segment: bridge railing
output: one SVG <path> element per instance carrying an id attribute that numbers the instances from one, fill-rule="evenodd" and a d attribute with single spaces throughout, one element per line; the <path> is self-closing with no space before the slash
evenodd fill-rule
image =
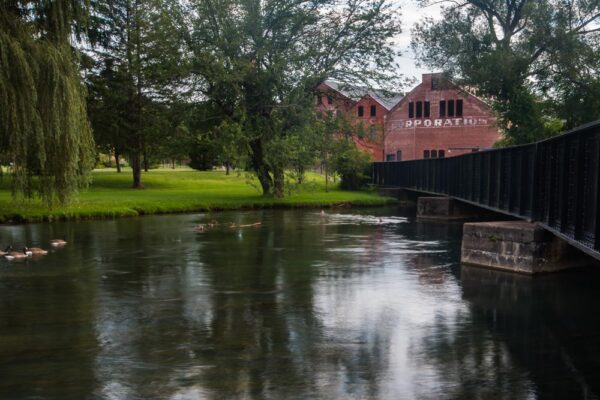
<path id="1" fill-rule="evenodd" d="M 377 185 L 399 187 L 428 193 L 445 195 L 496 211 L 539 223 L 583 250 L 600 258 L 600 120 L 552 138 L 532 144 L 484 151 L 448 158 L 374 163 L 373 174 L 373 183 Z"/>

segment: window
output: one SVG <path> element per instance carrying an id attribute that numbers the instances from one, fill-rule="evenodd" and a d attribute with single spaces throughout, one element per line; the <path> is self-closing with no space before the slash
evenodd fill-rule
<path id="1" fill-rule="evenodd" d="M 446 113 L 446 102 L 445 100 L 441 100 L 439 103 L 439 116 L 441 117 L 445 117 Z"/>
<path id="2" fill-rule="evenodd" d="M 386 161 L 395 161 L 395 155 L 393 154 L 387 154 L 386 157 Z"/>
<path id="3" fill-rule="evenodd" d="M 454 116 L 454 100 L 448 100 L 448 104 L 447 115 L 450 117 Z"/>
<path id="4" fill-rule="evenodd" d="M 429 118 L 430 116 L 430 103 L 429 101 L 425 101 L 424 104 L 424 116 L 425 118 Z"/>
<path id="5" fill-rule="evenodd" d="M 431 90 L 433 91 L 438 90 L 439 86 L 439 79 L 437 78 L 432 78 L 431 85 Z"/>
<path id="6" fill-rule="evenodd" d="M 430 155 L 431 153 L 431 157 L 432 159 L 437 158 L 438 155 L 437 150 L 431 150 Z"/>
<path id="7" fill-rule="evenodd" d="M 424 157 L 425 159 L 429 159 L 430 157 L 430 151 L 428 150 L 424 150 Z"/>
<path id="8" fill-rule="evenodd" d="M 364 107 L 362 106 L 358 106 L 358 117 L 363 117 L 364 115 Z"/>
<path id="9" fill-rule="evenodd" d="M 438 149 L 438 158 L 445 158 L 445 150 L 440 149 L 439 151 Z"/>
<path id="10" fill-rule="evenodd" d="M 463 115 L 463 100 L 459 99 L 460 100 L 456 100 L 456 116 L 458 117 L 462 117 Z"/>
<path id="11" fill-rule="evenodd" d="M 423 109 L 423 105 L 421 101 L 417 101 L 419 102 L 416 102 L 416 118 L 422 118 L 423 114 L 422 116 Z"/>
<path id="12" fill-rule="evenodd" d="M 333 98 L 330 94 L 328 97 L 327 95 L 327 100 L 329 105 L 332 105 L 333 103 Z"/>
<path id="13" fill-rule="evenodd" d="M 322 97 L 323 96 L 319 95 L 317 97 L 317 103 L 318 105 L 322 105 L 323 104 Z"/>
<path id="14" fill-rule="evenodd" d="M 375 117 L 376 115 L 376 107 L 375 105 L 371 105 L 370 110 L 370 115 L 371 117 Z"/>
<path id="15" fill-rule="evenodd" d="M 414 104 L 413 102 L 409 102 L 409 106 L 408 117 L 410 118 L 414 118 Z"/>
<path id="16" fill-rule="evenodd" d="M 400 150 L 398 150 L 396 154 L 396 160 L 398 161 L 402 161 L 402 151 Z"/>

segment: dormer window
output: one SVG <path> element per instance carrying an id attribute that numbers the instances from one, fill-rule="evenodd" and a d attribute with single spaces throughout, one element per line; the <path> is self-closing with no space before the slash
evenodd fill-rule
<path id="1" fill-rule="evenodd" d="M 328 104 L 331 105 L 333 104 L 333 97 L 330 95 L 328 95 L 327 98 Z"/>
<path id="2" fill-rule="evenodd" d="M 375 105 L 371 105 L 370 108 L 370 116 L 372 117 L 376 117 L 377 109 Z"/>
<path id="3" fill-rule="evenodd" d="M 417 101 L 419 102 L 416 102 L 416 118 L 422 118 L 423 107 L 423 103 L 421 101 Z"/>
<path id="4" fill-rule="evenodd" d="M 413 102 L 409 102 L 408 117 L 409 118 L 414 118 L 414 104 Z"/>
<path id="5" fill-rule="evenodd" d="M 424 116 L 425 118 L 429 118 L 430 116 L 430 103 L 429 101 L 425 101 L 424 104 Z"/>
<path id="6" fill-rule="evenodd" d="M 462 99 L 458 99 L 457 101 L 456 99 L 456 116 L 458 117 L 462 117 L 463 115 L 463 101 Z"/>

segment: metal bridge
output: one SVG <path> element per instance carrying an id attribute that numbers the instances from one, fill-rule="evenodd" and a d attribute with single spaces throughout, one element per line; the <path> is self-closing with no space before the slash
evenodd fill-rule
<path id="1" fill-rule="evenodd" d="M 532 144 L 489 150 L 448 158 L 374 163 L 373 174 L 373 183 L 378 186 L 397 187 L 427 193 L 446 196 L 497 212 L 535 222 L 595 258 L 600 259 L 600 121 L 596 121 L 553 138 Z"/>

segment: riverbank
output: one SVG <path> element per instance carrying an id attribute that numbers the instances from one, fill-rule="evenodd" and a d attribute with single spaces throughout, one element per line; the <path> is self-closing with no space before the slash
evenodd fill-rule
<path id="1" fill-rule="evenodd" d="M 218 171 L 202 172 L 185 169 L 165 169 L 153 170 L 143 175 L 144 190 L 131 190 L 131 175 L 127 170 L 119 174 L 111 169 L 93 171 L 93 182 L 88 190 L 81 193 L 69 206 L 50 209 L 38 200 L 15 202 L 11 197 L 9 180 L 5 176 L 0 185 L 0 223 L 23 223 L 64 220 L 114 218 L 153 214 L 213 211 L 243 209 L 357 206 L 380 206 L 393 203 L 394 199 L 379 196 L 375 193 L 363 191 L 342 191 L 335 185 L 326 193 L 323 177 L 317 174 L 308 174 L 305 183 L 282 199 L 263 197 L 256 186 L 257 182 L 244 175 L 233 173 L 228 176 Z"/>

